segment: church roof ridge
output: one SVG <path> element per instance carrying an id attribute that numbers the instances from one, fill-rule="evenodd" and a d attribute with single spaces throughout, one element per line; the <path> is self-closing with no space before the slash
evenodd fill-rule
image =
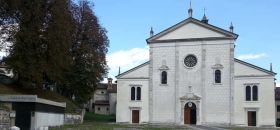
<path id="1" fill-rule="evenodd" d="M 192 17 L 190 17 L 186 19 L 166 29 L 146 39 L 146 41 L 148 44 L 152 42 L 153 42 L 154 39 L 166 34 L 171 31 L 172 31 L 178 27 L 180 27 L 180 25 L 184 25 L 182 24 L 186 23 L 190 21 L 193 21 L 202 25 L 203 26 L 210 28 L 212 28 L 217 29 L 213 31 L 219 31 L 224 33 L 224 34 L 233 36 L 234 39 L 237 39 L 238 35 L 239 34 L 234 33 L 219 27 L 213 25 L 208 23 L 205 23 L 199 20 Z"/>
<path id="2" fill-rule="evenodd" d="M 278 74 L 272 71 L 270 71 L 261 67 L 257 66 L 247 62 L 241 60 L 236 58 L 234 58 L 235 61 L 239 63 L 250 67 L 261 71 L 269 74 L 274 76 Z"/>
<path id="3" fill-rule="evenodd" d="M 126 74 L 139 68 L 145 66 L 143 65 L 149 64 L 150 61 L 147 61 L 139 65 L 124 72 L 119 74 L 119 75 L 116 76 L 116 78 L 118 78 Z"/>

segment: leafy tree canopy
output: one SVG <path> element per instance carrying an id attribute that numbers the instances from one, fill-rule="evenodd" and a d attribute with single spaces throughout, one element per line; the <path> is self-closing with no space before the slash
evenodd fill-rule
<path id="1" fill-rule="evenodd" d="M 10 48 L 8 56 L 5 61 L 12 69 L 17 76 L 18 84 L 27 87 L 31 87 L 42 88 L 46 84 L 55 84 L 61 94 L 71 97 L 75 95 L 77 101 L 81 103 L 85 102 L 90 98 L 95 86 L 103 79 L 107 72 L 107 67 L 105 58 L 109 44 L 109 41 L 106 35 L 107 31 L 100 24 L 92 9 L 93 7 L 88 1 L 82 0 L 76 3 L 69 0 L 0 0 L 0 25 L 7 25 L 16 24 L 17 28 L 13 30 L 12 35 L 7 35 L 13 43 Z"/>

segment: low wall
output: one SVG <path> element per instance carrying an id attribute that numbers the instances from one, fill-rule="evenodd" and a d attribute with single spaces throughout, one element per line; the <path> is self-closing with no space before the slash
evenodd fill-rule
<path id="1" fill-rule="evenodd" d="M 11 113 L 9 111 L 0 109 L 0 130 L 9 130 L 11 122 L 9 114 Z"/>
<path id="2" fill-rule="evenodd" d="M 65 113 L 64 120 L 64 124 L 78 124 L 83 123 L 83 119 L 85 112 L 85 110 L 84 109 L 80 109 L 78 110 L 77 110 L 75 114 L 71 113 Z"/>
<path id="3" fill-rule="evenodd" d="M 39 129 L 40 127 L 53 126 L 60 126 L 64 124 L 64 114 L 62 113 L 54 113 L 38 112 L 34 112 L 34 115 L 31 120 L 32 120 L 31 123 L 31 129 Z"/>

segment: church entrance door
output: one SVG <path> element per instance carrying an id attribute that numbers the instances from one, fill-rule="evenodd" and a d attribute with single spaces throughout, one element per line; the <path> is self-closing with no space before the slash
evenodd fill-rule
<path id="1" fill-rule="evenodd" d="M 256 126 L 256 111 L 248 111 L 248 115 L 247 113 L 248 119 L 248 126 Z"/>
<path id="2" fill-rule="evenodd" d="M 139 110 L 132 110 L 132 123 L 139 123 Z"/>
<path id="3" fill-rule="evenodd" d="M 194 103 L 190 102 L 189 102 L 185 104 L 184 113 L 184 124 L 196 124 L 196 114 L 197 116 L 196 111 L 196 105 Z"/>

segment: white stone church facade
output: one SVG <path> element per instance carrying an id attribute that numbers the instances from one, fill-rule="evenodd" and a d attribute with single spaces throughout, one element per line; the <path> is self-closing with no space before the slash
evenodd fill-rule
<path id="1" fill-rule="evenodd" d="M 146 40 L 149 46 L 150 56 L 149 61 L 127 71 L 117 76 L 117 99 L 116 122 L 123 123 L 163 123 L 183 125 L 183 124 L 212 125 L 227 125 L 250 126 L 275 126 L 275 119 L 274 82 L 276 73 L 234 58 L 235 46 L 235 41 L 239 35 L 233 33 L 233 26 L 230 27 L 230 31 L 225 30 L 210 24 L 205 16 L 202 21 L 192 18 L 192 10 L 189 10 L 190 17 L 183 21 L 155 35 L 151 32 L 151 37 Z"/>

